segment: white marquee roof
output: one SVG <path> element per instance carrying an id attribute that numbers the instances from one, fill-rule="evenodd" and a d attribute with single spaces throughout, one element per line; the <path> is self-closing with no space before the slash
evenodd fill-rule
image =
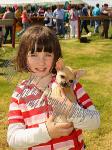
<path id="1" fill-rule="evenodd" d="M 12 4 L 12 5 L 16 4 L 20 5 L 21 4 L 33 4 L 37 3 L 35 4 L 52 3 L 50 4 L 56 3 L 54 4 L 59 3 L 65 3 L 66 1 L 70 1 L 76 3 L 74 4 L 79 4 L 84 2 L 88 4 L 88 5 L 95 6 L 97 2 L 98 3 L 99 3 L 101 7 L 104 3 L 106 3 L 110 5 L 108 6 L 112 6 L 112 0 L 0 0 L 0 5 L 8 5 Z"/>
<path id="2" fill-rule="evenodd" d="M 66 1 L 70 1 L 73 2 L 77 4 L 83 3 L 83 0 L 0 0 L 0 5 L 9 5 L 13 4 L 11 5 L 15 4 L 19 4 L 17 5 L 24 4 L 36 4 L 34 3 L 38 4 L 42 4 L 45 3 L 43 4 L 48 3 L 54 4 L 55 2 L 55 4 L 58 3 L 63 3 L 63 5 Z"/>
<path id="3" fill-rule="evenodd" d="M 82 0 L 89 5 L 94 6 L 98 3 L 100 4 L 100 8 L 104 3 L 105 5 L 105 3 L 112 7 L 112 0 Z"/>

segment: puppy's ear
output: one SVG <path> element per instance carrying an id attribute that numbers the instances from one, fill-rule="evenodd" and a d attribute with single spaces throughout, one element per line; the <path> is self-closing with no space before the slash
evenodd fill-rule
<path id="1" fill-rule="evenodd" d="M 79 80 L 79 78 L 86 74 L 86 71 L 82 69 L 78 70 L 75 70 L 74 72 L 75 80 Z"/>
<path id="2" fill-rule="evenodd" d="M 63 69 L 64 67 L 64 62 L 62 58 L 59 58 L 57 62 L 56 63 L 56 70 L 58 71 Z"/>

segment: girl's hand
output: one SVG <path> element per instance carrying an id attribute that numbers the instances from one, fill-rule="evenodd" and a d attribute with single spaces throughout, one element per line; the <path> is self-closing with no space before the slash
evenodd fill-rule
<path id="1" fill-rule="evenodd" d="M 70 123 L 56 123 L 55 125 L 54 118 L 53 116 L 50 116 L 47 121 L 46 124 L 49 134 L 52 139 L 61 137 L 62 136 L 66 136 L 70 134 L 73 130 L 74 128 L 73 129 L 73 124 L 69 122 Z"/>

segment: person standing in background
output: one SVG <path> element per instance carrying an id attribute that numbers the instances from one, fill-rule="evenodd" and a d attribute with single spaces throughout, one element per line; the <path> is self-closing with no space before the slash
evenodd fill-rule
<path id="1" fill-rule="evenodd" d="M 101 22 L 103 22 L 103 29 L 101 35 L 101 37 L 103 37 L 107 39 L 108 39 L 108 33 L 110 21 L 109 19 L 105 19 Z M 103 8 L 102 9 L 101 14 L 104 16 L 109 16 L 110 11 L 109 13 L 108 8 L 108 4 L 104 4 Z"/>
<path id="2" fill-rule="evenodd" d="M 44 15 L 44 22 L 45 26 L 48 26 L 46 27 L 52 28 L 53 26 L 53 15 L 51 7 L 47 7 L 49 8 L 46 8 Z"/>
<path id="3" fill-rule="evenodd" d="M 57 6 L 57 10 L 56 8 L 53 13 L 53 17 L 56 18 L 56 29 L 57 35 L 62 35 L 63 38 L 65 33 L 64 28 L 64 13 L 65 13 L 64 9 L 62 9 L 60 4 L 58 4 Z"/>
<path id="4" fill-rule="evenodd" d="M 85 29 L 86 33 L 90 36 L 91 36 L 91 32 L 89 32 L 89 30 L 87 26 L 87 20 L 82 20 L 81 23 L 81 27 L 80 31 L 82 34 L 83 27 Z M 88 14 L 88 10 L 87 5 L 86 7 L 83 3 L 81 6 L 82 7 L 81 10 L 81 15 L 84 16 L 90 16 Z"/>
<path id="5" fill-rule="evenodd" d="M 92 12 L 92 15 L 95 16 L 99 16 L 101 13 L 99 6 L 99 4 L 96 4 L 96 8 L 95 6 Z M 95 20 L 95 22 L 94 33 L 99 33 L 100 20 Z"/>
<path id="6" fill-rule="evenodd" d="M 94 8 L 94 6 L 90 6 L 89 11 L 90 11 L 90 15 L 88 16 L 93 16 L 92 12 Z M 94 25 L 95 24 L 93 19 L 90 19 L 90 27 L 92 28 Z"/>
<path id="7" fill-rule="evenodd" d="M 20 32 L 17 33 L 18 36 L 21 36 L 30 25 L 29 23 L 30 19 L 27 12 L 27 7 L 25 6 L 23 7 L 22 16 L 21 14 L 23 28 Z"/>
<path id="8" fill-rule="evenodd" d="M 70 18 L 69 16 L 70 20 L 69 18 L 70 22 L 70 36 L 71 38 L 75 38 L 76 37 L 77 39 L 78 33 L 78 11 L 76 10 L 74 5 L 72 5 L 70 11 L 69 12 Z"/>
<path id="9" fill-rule="evenodd" d="M 38 12 L 39 17 L 40 16 L 44 16 L 44 13 L 45 11 L 43 7 L 39 7 Z"/>
<path id="10" fill-rule="evenodd" d="M 21 18 L 22 12 L 20 7 L 18 7 L 20 6 L 16 7 L 15 12 L 15 17 L 18 24 L 19 22 L 20 26 L 22 23 L 21 22 Z"/>
<path id="11" fill-rule="evenodd" d="M 12 36 L 13 26 L 5 26 L 5 30 L 6 30 L 4 38 L 4 42 L 2 43 L 6 44 L 7 38 L 10 32 L 10 42 L 12 42 Z M 14 13 L 12 12 L 9 6 L 7 6 L 6 9 L 6 11 L 3 16 L 2 19 L 14 19 L 15 17 Z"/>

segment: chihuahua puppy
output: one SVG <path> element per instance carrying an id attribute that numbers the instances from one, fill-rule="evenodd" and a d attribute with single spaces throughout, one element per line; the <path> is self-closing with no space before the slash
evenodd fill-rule
<path id="1" fill-rule="evenodd" d="M 75 88 L 75 86 L 74 88 L 75 84 L 79 78 L 85 74 L 85 71 L 83 70 L 74 70 L 70 67 L 69 66 L 65 66 L 63 65 L 58 71 L 57 69 L 56 81 L 52 86 L 51 98 L 52 97 L 57 98 L 57 99 L 61 97 L 63 97 L 63 95 L 73 103 L 77 101 L 77 99 L 73 89 Z M 56 122 L 67 122 L 67 117 L 63 114 L 56 116 L 55 121 Z M 60 108 L 59 109 L 60 111 Z"/>

